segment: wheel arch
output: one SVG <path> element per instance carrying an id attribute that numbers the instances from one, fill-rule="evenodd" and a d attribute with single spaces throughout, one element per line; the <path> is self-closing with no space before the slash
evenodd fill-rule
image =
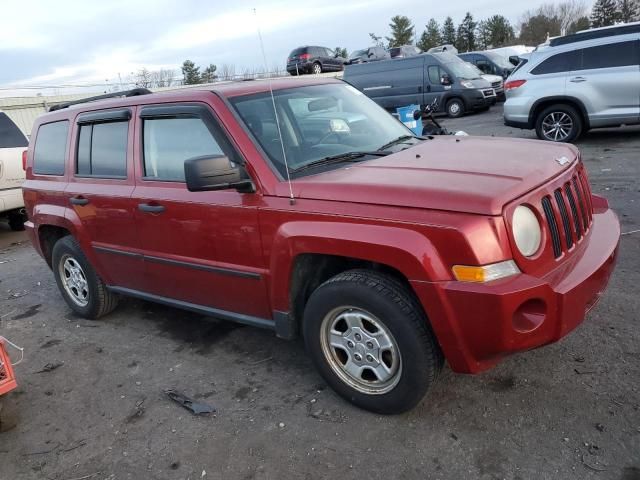
<path id="1" fill-rule="evenodd" d="M 529 128 L 535 128 L 538 115 L 546 108 L 555 104 L 565 104 L 576 108 L 581 117 L 584 126 L 582 130 L 586 130 L 590 129 L 588 112 L 583 102 L 575 97 L 567 96 L 555 96 L 551 97 L 545 97 L 534 102 L 530 111 L 528 122 L 529 124 Z"/>

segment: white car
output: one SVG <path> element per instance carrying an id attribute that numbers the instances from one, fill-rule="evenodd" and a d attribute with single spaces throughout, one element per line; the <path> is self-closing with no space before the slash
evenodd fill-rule
<path id="1" fill-rule="evenodd" d="M 26 216 L 21 186 L 25 179 L 25 172 L 23 167 L 22 156 L 28 145 L 28 140 L 21 131 L 5 113 L 0 112 L 0 218 L 7 218 L 11 229 L 16 231 L 24 229 L 24 223 Z"/>
<path id="2" fill-rule="evenodd" d="M 504 78 L 498 75 L 487 74 L 482 71 L 476 66 L 473 63 L 465 62 L 470 66 L 483 78 L 489 82 L 495 91 L 496 95 L 498 101 L 505 101 Z"/>

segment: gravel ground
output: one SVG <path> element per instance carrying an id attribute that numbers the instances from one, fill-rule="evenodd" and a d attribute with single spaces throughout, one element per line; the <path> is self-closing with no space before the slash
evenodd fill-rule
<path id="1" fill-rule="evenodd" d="M 0 441 L 0 479 L 278 479 L 282 478 L 493 479 L 640 479 L 640 335 L 637 325 L 640 309 L 640 232 L 622 236 L 619 264 L 606 295 L 579 330 L 557 344 L 509 358 L 494 369 L 479 376 L 455 375 L 448 368 L 420 406 L 406 415 L 385 417 L 358 410 L 334 395 L 315 372 L 300 342 L 284 342 L 261 330 L 210 320 L 197 315 L 129 299 L 100 323 L 75 318 L 60 297 L 50 271 L 22 236 L 0 227 L 0 333 L 26 348 L 25 361 L 16 368 L 20 389 L 4 397 Z M 620 216 L 624 233 L 640 229 L 640 128 L 592 132 L 579 142 L 596 193 L 606 195 Z M 444 122 L 447 127 L 482 135 L 533 137 L 532 133 L 502 127 L 500 107 L 488 113 Z M 172 387 L 218 408 L 216 416 L 195 417 L 166 398 L 162 391 Z M 38 373 L 48 364 L 61 365 L 53 371 Z"/>

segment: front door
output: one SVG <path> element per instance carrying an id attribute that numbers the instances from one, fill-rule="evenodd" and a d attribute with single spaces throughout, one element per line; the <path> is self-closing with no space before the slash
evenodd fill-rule
<path id="1" fill-rule="evenodd" d="M 133 146 L 133 108 L 117 109 L 79 115 L 73 129 L 72 154 L 74 169 L 65 192 L 69 204 L 82 223 L 82 233 L 90 246 L 99 271 L 108 285 L 134 289 L 142 288 L 144 284 L 144 266 L 135 224 L 134 209 L 131 198 L 134 187 Z"/>
<path id="2" fill-rule="evenodd" d="M 165 299 L 263 319 L 271 317 L 267 296 L 266 278 L 258 225 L 258 205 L 261 195 L 253 193 L 240 193 L 232 189 L 207 192 L 189 192 L 185 184 L 184 160 L 199 156 L 224 154 L 234 161 L 243 163 L 209 108 L 201 104 L 173 104 L 141 107 L 139 118 L 139 137 L 141 143 L 136 149 L 140 157 L 137 161 L 137 183 L 133 196 L 136 206 L 135 216 L 143 250 L 146 268 L 146 293 Z"/>
<path id="3" fill-rule="evenodd" d="M 443 95 L 446 91 L 451 89 L 451 85 L 443 85 L 441 81 L 444 74 L 448 74 L 443 68 L 435 64 L 425 65 L 425 85 L 426 85 L 423 103 L 426 105 L 431 104 L 436 97 L 439 102 L 439 111 L 444 111 L 445 107 L 443 100 Z"/>

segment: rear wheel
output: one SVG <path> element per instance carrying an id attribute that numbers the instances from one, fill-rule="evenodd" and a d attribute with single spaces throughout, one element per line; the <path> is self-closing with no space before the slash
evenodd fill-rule
<path id="1" fill-rule="evenodd" d="M 464 114 L 465 110 L 464 104 L 462 100 L 457 98 L 453 98 L 447 102 L 446 107 L 447 113 L 450 118 L 459 118 Z"/>
<path id="2" fill-rule="evenodd" d="M 52 266 L 57 285 L 69 307 L 80 316 L 90 319 L 96 319 L 112 311 L 117 305 L 117 296 L 108 290 L 101 279 L 87 260 L 78 243 L 72 236 L 66 236 L 56 242 L 52 254 Z"/>
<path id="3" fill-rule="evenodd" d="M 555 142 L 571 142 L 578 138 L 582 131 L 583 126 L 582 118 L 576 109 L 570 105 L 558 104 L 546 108 L 537 116 L 536 123 L 536 132 L 539 139 Z"/>
<path id="4" fill-rule="evenodd" d="M 319 74 L 323 72 L 322 66 L 319 62 L 315 62 L 312 67 L 312 72 L 315 74 Z"/>
<path id="5" fill-rule="evenodd" d="M 397 414 L 413 408 L 422 398 L 442 368 L 443 358 L 438 345 L 421 307 L 408 289 L 392 277 L 368 270 L 351 270 L 333 277 L 313 292 L 305 309 L 303 329 L 306 347 L 321 375 L 336 392 L 359 407 L 382 414 Z"/>

